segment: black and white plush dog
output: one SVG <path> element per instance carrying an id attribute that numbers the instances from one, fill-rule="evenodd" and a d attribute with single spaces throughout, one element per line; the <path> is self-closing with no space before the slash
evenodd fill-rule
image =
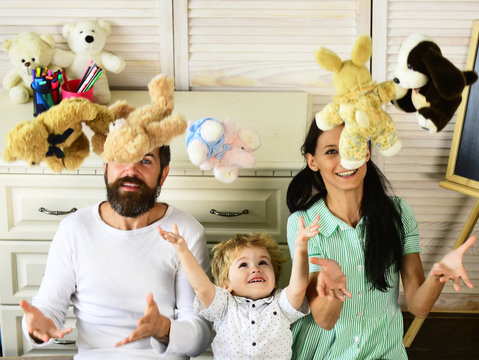
<path id="1" fill-rule="evenodd" d="M 430 37 L 418 34 L 413 34 L 402 43 L 398 55 L 398 61 L 394 77 L 397 88 L 396 100 L 393 100 L 394 105 L 405 112 L 417 112 L 417 118 L 420 126 L 431 133 L 435 133 L 441 131 L 451 119 L 461 102 L 464 87 L 475 82 L 478 77 L 475 71 L 461 71 L 442 55 L 440 48 Z"/>

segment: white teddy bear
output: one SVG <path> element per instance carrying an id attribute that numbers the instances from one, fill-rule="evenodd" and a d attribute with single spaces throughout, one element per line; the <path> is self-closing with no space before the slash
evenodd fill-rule
<path id="1" fill-rule="evenodd" d="M 37 67 L 42 67 L 51 66 L 52 58 L 57 51 L 60 52 L 63 50 L 53 48 L 55 41 L 51 35 L 39 35 L 33 32 L 22 32 L 14 40 L 4 40 L 3 45 L 4 50 L 8 52 L 11 63 L 15 68 L 9 71 L 3 80 L 2 85 L 4 89 L 9 90 L 9 95 L 11 100 L 17 103 L 26 103 L 32 94 L 31 84 L 32 82 L 32 71 L 35 71 Z"/>
<path id="2" fill-rule="evenodd" d="M 110 52 L 104 50 L 106 40 L 111 30 L 110 25 L 107 21 L 101 20 L 88 20 L 79 22 L 72 24 L 67 24 L 63 26 L 62 33 L 67 40 L 69 47 L 72 51 L 61 54 L 58 58 L 54 58 L 55 63 L 65 68 L 68 79 L 80 79 L 91 60 L 105 70 L 115 73 L 119 73 L 125 68 L 125 61 L 120 57 Z M 106 104 L 110 102 L 111 98 L 107 75 L 104 70 L 101 75 L 95 83 L 93 97 L 94 102 L 102 104 Z"/>

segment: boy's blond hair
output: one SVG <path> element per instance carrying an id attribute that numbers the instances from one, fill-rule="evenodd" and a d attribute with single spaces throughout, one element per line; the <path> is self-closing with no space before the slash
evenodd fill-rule
<path id="1" fill-rule="evenodd" d="M 282 256 L 282 252 L 275 241 L 271 237 L 264 234 L 238 234 L 234 237 L 228 240 L 215 245 L 213 248 L 214 253 L 212 261 L 212 272 L 216 285 L 222 287 L 227 284 L 229 269 L 232 263 L 242 249 L 246 247 L 256 247 L 265 249 L 270 256 L 275 276 L 276 284 L 277 286 L 281 266 L 287 259 Z"/>

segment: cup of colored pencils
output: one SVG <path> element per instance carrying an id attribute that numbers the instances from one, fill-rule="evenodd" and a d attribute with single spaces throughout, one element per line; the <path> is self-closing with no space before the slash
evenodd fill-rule
<path id="1" fill-rule="evenodd" d="M 96 81 L 101 76 L 102 70 L 101 66 L 99 66 L 91 60 L 83 74 L 82 78 L 78 79 L 73 79 L 65 82 L 62 86 L 62 99 L 78 97 L 86 98 L 93 102 L 93 88 Z"/>

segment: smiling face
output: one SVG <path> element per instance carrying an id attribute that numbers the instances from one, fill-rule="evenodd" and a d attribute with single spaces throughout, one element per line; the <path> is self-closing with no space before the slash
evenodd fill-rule
<path id="1" fill-rule="evenodd" d="M 333 129 L 322 132 L 318 138 L 316 149 L 314 154 L 306 154 L 308 166 L 314 171 L 319 171 L 325 185 L 328 194 L 340 191 L 362 191 L 364 178 L 366 174 L 367 162 L 355 170 L 348 170 L 341 166 L 339 151 L 339 139 L 344 126 L 335 126 Z M 366 159 L 369 162 L 370 155 L 369 150 Z"/>
<path id="2" fill-rule="evenodd" d="M 270 296 L 275 288 L 275 276 L 270 256 L 266 249 L 258 247 L 252 247 L 248 246 L 241 249 L 238 254 L 233 260 L 228 273 L 228 280 L 225 287 L 232 295 L 244 297 L 254 300 Z"/>

